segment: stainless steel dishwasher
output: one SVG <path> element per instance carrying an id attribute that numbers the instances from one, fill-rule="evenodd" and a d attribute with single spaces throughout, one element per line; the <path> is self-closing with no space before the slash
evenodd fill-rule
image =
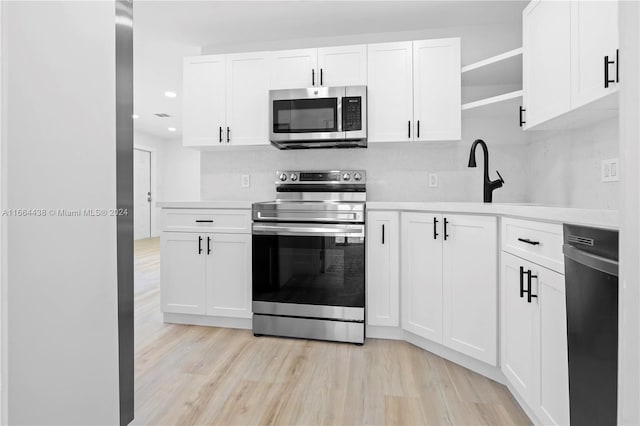
<path id="1" fill-rule="evenodd" d="M 618 317 L 618 231 L 570 225 L 565 224 L 563 250 L 565 258 L 566 301 L 567 319 L 570 409 L 570 422 L 574 425 L 617 425 Z"/>

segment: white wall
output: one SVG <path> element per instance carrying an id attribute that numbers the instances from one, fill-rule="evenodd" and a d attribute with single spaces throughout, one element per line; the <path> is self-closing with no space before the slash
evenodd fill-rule
<path id="1" fill-rule="evenodd" d="M 47 216 L 9 217 L 6 235 L 6 294 L 9 298 L 7 372 L 4 390 L 8 393 L 8 423 L 13 424 L 115 424 L 119 423 L 118 374 L 116 217 L 52 217 L 48 209 L 116 208 L 115 64 L 115 6 L 113 2 L 3 2 L 3 107 L 4 191 L 9 209 L 46 209 Z"/>
<path id="2" fill-rule="evenodd" d="M 151 151 L 151 175 L 152 197 L 151 222 L 151 233 L 153 237 L 158 237 L 161 229 L 160 218 L 160 209 L 156 204 L 161 201 L 190 201 L 200 199 L 200 151 L 183 147 L 180 140 L 172 140 L 162 139 L 142 131 L 134 131 L 134 147 Z"/>
<path id="3" fill-rule="evenodd" d="M 638 120 L 640 113 L 640 17 L 640 4 L 636 2 L 620 2 L 619 11 L 620 35 L 620 53 L 622 57 L 620 73 L 620 145 L 622 192 L 620 215 L 619 323 L 619 360 L 618 425 L 640 425 L 640 261 L 640 172 L 638 166 L 640 162 L 640 124 Z"/>

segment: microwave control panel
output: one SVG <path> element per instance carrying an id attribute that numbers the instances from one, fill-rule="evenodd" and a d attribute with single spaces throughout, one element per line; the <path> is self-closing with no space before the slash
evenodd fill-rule
<path id="1" fill-rule="evenodd" d="M 353 97 L 342 97 L 342 131 L 357 131 L 362 130 L 362 98 L 358 95 Z"/>

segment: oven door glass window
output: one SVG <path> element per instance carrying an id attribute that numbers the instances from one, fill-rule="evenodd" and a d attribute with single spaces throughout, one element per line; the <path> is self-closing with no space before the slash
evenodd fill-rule
<path id="1" fill-rule="evenodd" d="M 338 98 L 320 98 L 315 99 L 278 100 L 273 101 L 273 129 L 274 133 L 299 133 L 322 132 L 338 132 Z"/>
<path id="2" fill-rule="evenodd" d="M 253 235 L 253 301 L 353 307 L 364 307 L 365 297 L 365 250 L 363 237 L 324 236 Z"/>

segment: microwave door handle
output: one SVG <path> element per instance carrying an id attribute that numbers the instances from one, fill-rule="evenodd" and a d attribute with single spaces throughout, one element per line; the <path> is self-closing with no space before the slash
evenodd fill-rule
<path id="1" fill-rule="evenodd" d="M 342 105 L 344 98 L 345 95 L 346 97 L 346 92 L 343 97 L 338 97 L 337 102 L 337 131 L 339 132 L 343 132 L 343 125 L 342 127 L 343 118 Z M 346 134 L 343 136 L 346 137 Z"/>

